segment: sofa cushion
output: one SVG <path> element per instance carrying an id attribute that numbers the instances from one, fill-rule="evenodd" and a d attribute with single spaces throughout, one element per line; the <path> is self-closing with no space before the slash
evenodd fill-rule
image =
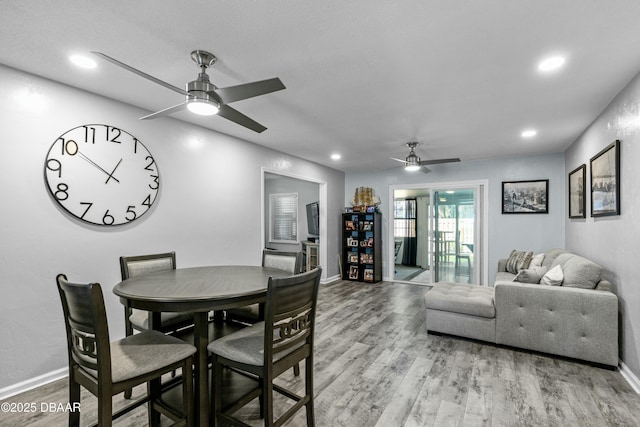
<path id="1" fill-rule="evenodd" d="M 494 291 L 493 287 L 447 282 L 441 282 L 434 284 L 433 288 L 426 293 L 424 297 L 426 308 L 488 318 L 495 318 L 495 309 L 493 299 L 493 295 Z"/>
<path id="2" fill-rule="evenodd" d="M 594 262 L 580 256 L 576 255 L 566 260 L 562 266 L 562 270 L 564 275 L 563 286 L 590 289 L 594 289 L 600 280 L 602 271 L 602 267 Z"/>
<path id="3" fill-rule="evenodd" d="M 528 268 L 532 258 L 533 254 L 531 251 L 526 251 L 512 250 L 510 255 L 507 261 L 506 267 L 506 271 L 516 275 L 520 270 Z"/>
<path id="4" fill-rule="evenodd" d="M 504 271 L 498 271 L 496 274 L 495 278 L 495 282 L 504 281 L 513 281 L 515 275 L 511 273 Z"/>
<path id="5" fill-rule="evenodd" d="M 545 254 L 544 253 L 540 253 L 533 256 L 529 265 L 529 268 L 534 267 L 541 267 L 544 259 L 545 258 Z"/>
<path id="6" fill-rule="evenodd" d="M 540 281 L 540 285 L 541 284 L 552 286 L 561 286 L 564 278 L 563 271 L 560 265 L 557 265 L 543 275 Z"/>
<path id="7" fill-rule="evenodd" d="M 564 249 L 559 248 L 555 248 L 546 252 L 543 260 L 542 265 L 550 269 L 556 258 L 558 255 L 568 252 Z"/>
<path id="8" fill-rule="evenodd" d="M 530 268 L 522 270 L 514 277 L 513 281 L 518 282 L 536 284 L 540 283 L 541 279 L 547 271 L 547 267 L 530 267 Z"/>

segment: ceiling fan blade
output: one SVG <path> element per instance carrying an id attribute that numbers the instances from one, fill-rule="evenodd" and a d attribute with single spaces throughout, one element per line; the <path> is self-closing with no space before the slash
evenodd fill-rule
<path id="1" fill-rule="evenodd" d="M 424 166 L 422 166 L 420 170 L 421 172 L 427 174 L 425 173 L 430 173 L 431 171 L 432 170 Z"/>
<path id="2" fill-rule="evenodd" d="M 238 124 L 254 131 L 260 133 L 267 129 L 266 127 L 227 105 L 222 105 L 219 110 L 218 115 L 226 119 L 234 122 Z"/>
<path id="3" fill-rule="evenodd" d="M 395 158 L 389 158 L 391 159 L 402 163 L 405 164 L 407 163 L 406 160 L 399 159 Z"/>
<path id="4" fill-rule="evenodd" d="M 223 88 L 216 89 L 215 92 L 225 104 L 253 97 L 262 95 L 281 90 L 286 88 L 279 78 L 270 79 Z"/>
<path id="5" fill-rule="evenodd" d="M 164 116 L 180 111 L 184 110 L 186 107 L 186 102 L 184 102 L 171 107 L 169 107 L 164 109 L 142 117 L 140 117 L 140 120 L 153 119 L 158 118 L 156 117 Z"/>
<path id="6" fill-rule="evenodd" d="M 134 68 L 111 57 L 103 53 L 99 52 L 92 51 L 92 53 L 126 70 L 134 73 L 142 77 L 167 88 L 183 95 L 189 95 L 189 93 L 182 89 L 165 82 Z"/>
<path id="7" fill-rule="evenodd" d="M 418 162 L 423 166 L 426 165 L 438 164 L 445 163 L 460 162 L 460 158 L 450 158 L 448 159 L 442 159 L 426 160 Z"/>

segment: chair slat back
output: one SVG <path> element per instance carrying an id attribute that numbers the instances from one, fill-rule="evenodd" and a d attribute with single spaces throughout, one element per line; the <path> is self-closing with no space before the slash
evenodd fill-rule
<path id="1" fill-rule="evenodd" d="M 126 256 L 120 257 L 121 275 L 123 280 L 130 278 L 161 271 L 176 269 L 176 259 L 175 252 L 169 252 L 165 253 L 135 256 Z"/>
<path id="2" fill-rule="evenodd" d="M 265 249 L 263 251 L 262 266 L 266 267 L 275 268 L 287 271 L 292 274 L 296 274 L 300 272 L 301 268 L 302 252 L 296 252 L 280 251 Z"/>
<path id="3" fill-rule="evenodd" d="M 315 323 L 315 314 L 320 281 L 321 269 L 318 267 L 312 271 L 288 277 L 278 278 L 270 278 L 265 306 L 265 357 L 267 361 L 272 359 L 280 353 L 289 351 L 308 344 L 312 349 Z"/>
<path id="4" fill-rule="evenodd" d="M 99 375 L 103 374 L 111 376 L 110 367 L 110 352 L 108 326 L 101 287 L 98 283 L 80 284 L 69 282 L 65 276 L 61 274 L 57 276 L 57 284 L 63 308 L 67 339 L 69 358 L 77 364 L 87 370 L 94 371 Z"/>

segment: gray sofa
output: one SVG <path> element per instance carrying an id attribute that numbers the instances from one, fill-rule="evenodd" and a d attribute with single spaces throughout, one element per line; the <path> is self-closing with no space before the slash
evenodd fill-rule
<path id="1" fill-rule="evenodd" d="M 530 259 L 518 267 L 519 273 L 504 259 L 499 261 L 494 287 L 451 283 L 438 283 L 425 294 L 428 330 L 467 337 L 530 350 L 553 354 L 616 367 L 618 363 L 618 301 L 610 283 L 602 278 L 602 267 L 586 258 L 570 253 L 562 249 L 553 249 L 545 253 L 541 264 L 529 268 Z M 554 285 L 518 282 L 513 279 L 533 281 L 556 267 L 560 266 L 563 281 Z"/>

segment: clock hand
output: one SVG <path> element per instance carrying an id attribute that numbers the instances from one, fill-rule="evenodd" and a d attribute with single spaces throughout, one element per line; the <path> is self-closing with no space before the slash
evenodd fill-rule
<path id="1" fill-rule="evenodd" d="M 122 157 L 109 175 L 105 184 L 109 182 L 109 180 L 113 178 L 115 180 L 118 182 L 119 182 L 119 180 L 113 176 L 113 175 L 118 167 L 122 161 Z"/>
<path id="2" fill-rule="evenodd" d="M 79 154 L 81 158 L 85 160 L 89 163 L 97 168 L 109 176 L 110 177 L 107 179 L 107 183 L 112 177 L 116 182 L 119 182 L 119 180 L 111 175 L 114 173 L 110 174 L 96 163 L 89 158 L 84 154 L 78 150 L 77 154 Z M 115 169 L 114 167 L 114 171 L 115 173 Z"/>

